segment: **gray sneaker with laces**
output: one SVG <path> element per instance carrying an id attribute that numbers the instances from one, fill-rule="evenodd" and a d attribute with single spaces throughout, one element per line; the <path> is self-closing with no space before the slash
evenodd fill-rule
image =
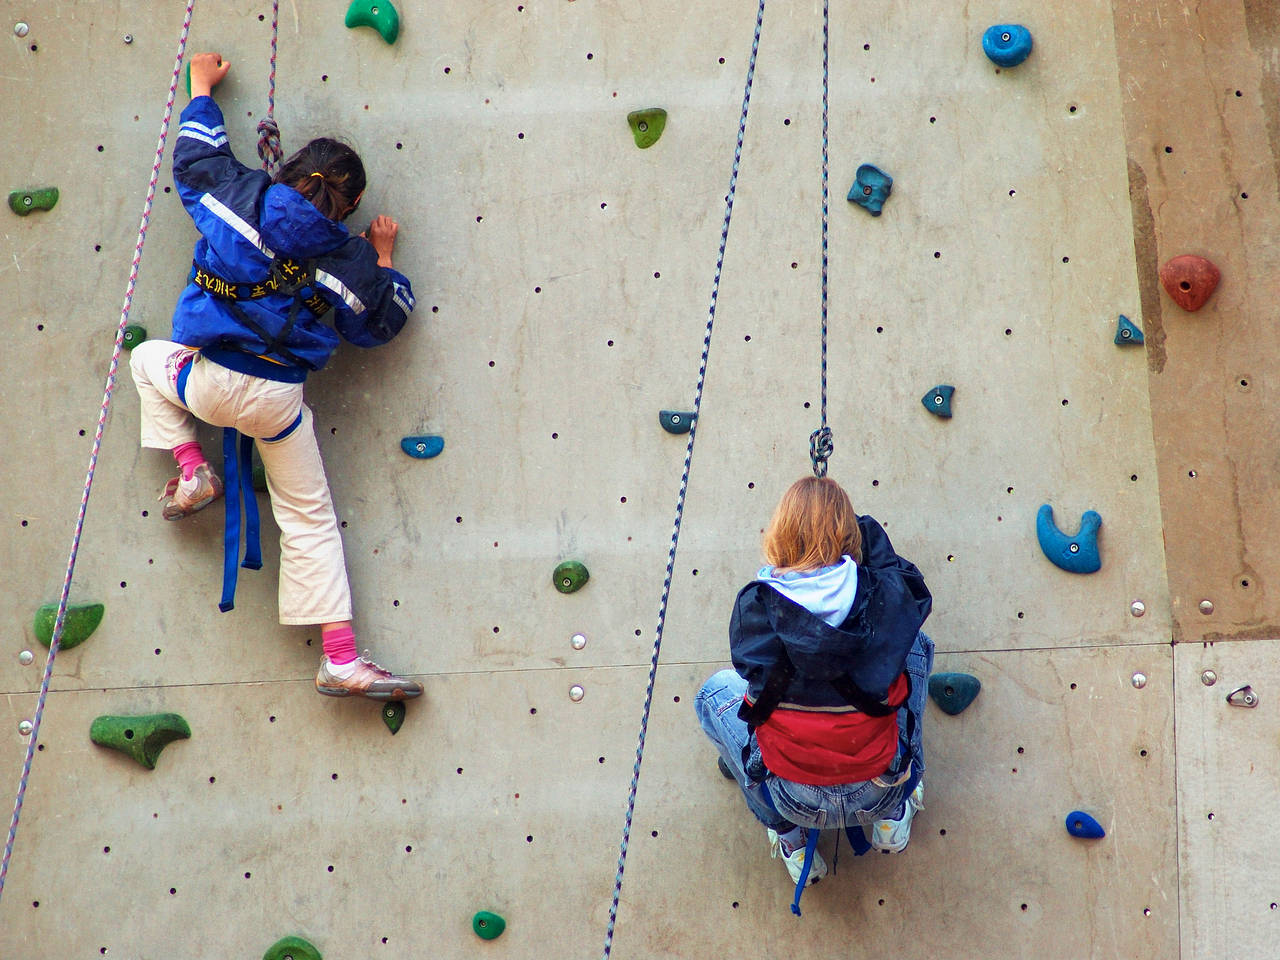
<path id="1" fill-rule="evenodd" d="M 322 695 L 338 697 L 361 696 L 381 701 L 411 699 L 420 696 L 424 690 L 420 683 L 393 674 L 362 655 L 354 661 L 354 669 L 344 677 L 337 673 L 343 668 L 335 668 L 327 657 L 323 657 L 315 682 L 316 690 Z"/>

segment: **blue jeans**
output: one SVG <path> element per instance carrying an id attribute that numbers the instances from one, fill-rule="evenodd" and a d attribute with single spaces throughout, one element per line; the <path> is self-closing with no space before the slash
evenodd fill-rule
<path id="1" fill-rule="evenodd" d="M 894 811 L 903 800 L 905 785 L 885 787 L 872 780 L 831 786 L 801 784 L 768 773 L 763 781 L 753 781 L 744 770 L 743 751 L 750 739 L 746 723 L 737 716 L 746 688 L 746 681 L 733 670 L 720 670 L 705 683 L 695 698 L 695 709 L 702 727 L 737 781 L 750 810 L 762 824 L 782 833 L 794 826 L 827 829 L 870 823 Z M 910 744 L 917 770 L 923 771 L 922 721 L 927 692 L 927 679 L 932 666 L 933 644 L 928 636 L 920 632 L 908 656 L 906 669 L 911 678 L 911 695 L 897 719 L 905 735 L 907 711 L 913 712 L 916 722 Z"/>

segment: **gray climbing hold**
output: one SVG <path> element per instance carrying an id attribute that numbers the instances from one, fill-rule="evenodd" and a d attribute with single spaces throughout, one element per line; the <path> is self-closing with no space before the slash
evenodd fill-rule
<path id="1" fill-rule="evenodd" d="M 883 205 L 891 192 L 893 178 L 872 164 L 862 164 L 856 171 L 855 181 L 846 199 L 861 206 L 877 217 L 881 215 Z"/>
<path id="2" fill-rule="evenodd" d="M 1140 345 L 1144 344 L 1144 335 L 1140 328 L 1138 327 L 1124 315 L 1120 315 L 1114 339 L 1114 343 L 1121 346 Z"/>
<path id="3" fill-rule="evenodd" d="M 929 412 L 943 418 L 948 418 L 952 417 L 951 401 L 955 388 L 950 385 L 943 384 L 934 387 L 920 399 L 922 404 Z"/>
<path id="4" fill-rule="evenodd" d="M 1057 528 L 1050 504 L 1042 504 L 1037 515 L 1037 535 L 1041 549 L 1049 560 L 1061 569 L 1074 573 L 1085 574 L 1096 572 L 1101 566 L 1097 538 L 1102 519 L 1096 511 L 1088 510 L 1082 516 L 1079 531 L 1070 537 Z"/>
<path id="5" fill-rule="evenodd" d="M 695 414 L 691 412 L 668 410 L 661 410 L 659 414 L 659 420 L 663 429 L 672 434 L 684 434 L 690 432 Z"/>
<path id="6" fill-rule="evenodd" d="M 442 437 L 431 435 L 404 437 L 401 442 L 402 451 L 415 459 L 427 459 L 436 457 L 443 451 L 444 441 Z"/>
<path id="7" fill-rule="evenodd" d="M 974 700 L 982 688 L 979 679 L 966 673 L 935 673 L 928 678 L 928 691 L 930 696 L 943 712 L 953 716 L 963 712 Z"/>
<path id="8" fill-rule="evenodd" d="M 1105 830 L 1097 820 L 1083 811 L 1076 810 L 1069 813 L 1065 819 L 1065 825 L 1068 832 L 1071 836 L 1083 839 L 1100 839 L 1106 836 Z"/>

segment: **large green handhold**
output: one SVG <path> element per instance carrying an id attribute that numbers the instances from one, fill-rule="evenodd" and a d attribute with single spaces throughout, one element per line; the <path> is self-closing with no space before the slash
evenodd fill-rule
<path id="1" fill-rule="evenodd" d="M 163 748 L 175 740 L 190 738 L 191 732 L 189 726 L 183 717 L 174 713 L 134 716 L 100 716 L 91 723 L 90 738 L 95 744 L 118 750 L 127 754 L 147 769 L 153 769 Z"/>
<path id="2" fill-rule="evenodd" d="M 68 604 L 59 649 L 66 650 L 72 648 L 88 639 L 101 622 L 104 614 L 104 607 L 103 603 L 90 602 L 86 603 Z M 42 605 L 36 612 L 34 619 L 34 631 L 37 638 L 46 648 L 50 647 L 57 614 L 58 603 Z"/>
<path id="3" fill-rule="evenodd" d="M 263 956 L 263 960 L 322 960 L 320 952 L 309 942 L 299 937 L 293 936 L 286 936 L 271 946 Z"/>
<path id="4" fill-rule="evenodd" d="M 12 191 L 8 197 L 8 203 L 12 211 L 21 216 L 25 216 L 35 210 L 49 211 L 56 205 L 59 195 L 59 190 L 55 187 L 48 187 L 29 190 Z"/>
<path id="5" fill-rule="evenodd" d="M 578 561 L 571 560 L 560 563 L 553 572 L 553 583 L 558 591 L 565 594 L 572 593 L 580 589 L 589 580 L 589 573 L 585 565 Z"/>
<path id="6" fill-rule="evenodd" d="M 389 0 L 353 0 L 346 14 L 345 25 L 349 28 L 367 26 L 376 30 L 388 44 L 394 44 L 398 36 L 399 26 L 399 16 L 397 10 Z"/>
<path id="7" fill-rule="evenodd" d="M 637 147 L 645 149 L 656 143 L 663 133 L 667 116 L 665 109 L 659 108 L 650 108 L 631 112 L 626 118 L 633 134 Z"/>
<path id="8" fill-rule="evenodd" d="M 505 930 L 505 920 L 499 915 L 489 911 L 479 911 L 473 917 L 473 930 L 481 939 L 492 940 L 500 936 Z"/>

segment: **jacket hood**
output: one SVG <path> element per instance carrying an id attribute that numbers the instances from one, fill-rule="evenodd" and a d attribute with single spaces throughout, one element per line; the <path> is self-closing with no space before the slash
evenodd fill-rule
<path id="1" fill-rule="evenodd" d="M 831 626 L 839 626 L 847 617 L 854 603 L 858 582 L 857 564 L 848 555 L 839 563 L 810 572 L 789 572 L 777 575 L 773 566 L 763 567 L 757 575 L 758 580 L 768 584 L 776 590 Z"/>
<path id="2" fill-rule="evenodd" d="M 263 196 L 260 220 L 260 232 L 264 243 L 279 255 L 301 258 L 315 257 L 331 252 L 349 239 L 350 234 L 346 227 L 324 216 L 299 192 L 284 184 L 272 184 Z"/>

